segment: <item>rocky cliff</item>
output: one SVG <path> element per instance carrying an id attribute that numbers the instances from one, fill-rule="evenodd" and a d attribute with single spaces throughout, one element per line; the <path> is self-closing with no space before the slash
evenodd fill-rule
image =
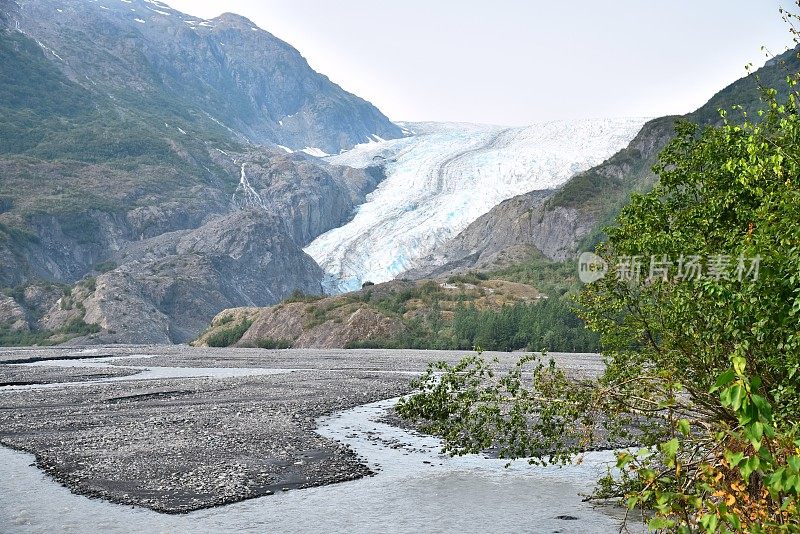
<path id="1" fill-rule="evenodd" d="M 26 233 L 9 231 L 0 246 L 0 251 L 6 258 L 0 272 L 7 287 L 36 287 L 44 281 L 60 282 L 72 298 L 72 285 L 91 278 L 93 291 L 73 299 L 85 314 L 57 315 L 50 310 L 63 307 L 60 293 L 40 313 L 32 313 L 32 326 L 55 331 L 76 318 L 101 327 L 92 340 L 98 342 L 183 342 L 193 339 L 221 309 L 239 306 L 264 306 L 278 302 L 297 289 L 309 294 L 320 294 L 323 274 L 315 262 L 302 251 L 302 245 L 320 233 L 343 224 L 383 176 L 379 168 L 357 170 L 330 166 L 306 156 L 253 150 L 242 154 L 222 153 L 215 157 L 220 170 L 240 178 L 235 187 L 192 186 L 184 198 L 148 199 L 152 191 L 132 202 L 130 208 L 106 211 L 99 209 L 34 214 L 26 218 Z"/>

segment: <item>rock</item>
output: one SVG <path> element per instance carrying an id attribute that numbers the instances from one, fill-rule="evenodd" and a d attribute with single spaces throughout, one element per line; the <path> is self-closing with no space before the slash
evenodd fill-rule
<path id="1" fill-rule="evenodd" d="M 99 343 L 156 343 L 185 342 L 196 338 L 217 312 L 230 307 L 274 305 L 296 290 L 311 294 L 320 294 L 323 273 L 300 248 L 317 234 L 343 223 L 358 203 L 383 177 L 378 169 L 355 170 L 329 166 L 302 156 L 282 154 L 264 155 L 262 150 L 259 155 L 221 156 L 220 166 L 228 165 L 230 173 L 239 172 L 244 164 L 263 203 L 243 210 L 232 205 L 216 191 L 193 196 L 180 207 L 174 201 L 134 208 L 124 214 L 89 212 L 44 217 L 33 226 L 40 236 L 16 252 L 40 276 L 72 283 L 80 276 L 93 275 L 97 278 L 97 293 L 72 299 L 88 309 L 86 322 L 100 325 L 105 331 L 88 342 Z M 82 310 L 58 304 L 63 288 L 36 284 L 27 289 L 38 328 L 54 330 L 74 320 L 83 318 Z M 101 273 L 94 268 L 103 257 L 112 271 Z M 89 235 L 77 234 L 75 228 L 96 229 Z M 249 163 L 234 164 L 241 157 Z"/>
<path id="2" fill-rule="evenodd" d="M 13 332 L 26 332 L 30 330 L 25 311 L 12 297 L 6 295 L 0 294 L 0 324 L 8 328 Z"/>

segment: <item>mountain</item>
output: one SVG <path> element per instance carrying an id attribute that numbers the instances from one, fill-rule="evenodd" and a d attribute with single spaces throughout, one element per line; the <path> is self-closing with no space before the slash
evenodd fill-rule
<path id="1" fill-rule="evenodd" d="M 502 202 L 424 259 L 402 276 L 414 279 L 436 277 L 474 269 L 493 268 L 501 259 L 507 263 L 510 256 L 521 261 L 526 256 L 543 254 L 554 261 L 572 259 L 578 250 L 591 250 L 602 235 L 602 227 L 612 224 L 615 216 L 628 200 L 631 193 L 650 189 L 657 179 L 652 170 L 661 151 L 674 136 L 674 123 L 681 118 L 702 126 L 719 123 L 719 109 L 728 110 L 730 120 L 740 120 L 741 112 L 730 109 L 737 104 L 751 118 L 757 118 L 757 111 L 762 108 L 759 85 L 775 88 L 780 99 L 788 96 L 787 75 L 800 71 L 800 62 L 797 50 L 791 50 L 769 61 L 759 70 L 731 84 L 715 95 L 702 107 L 688 115 L 664 117 L 647 122 L 627 146 L 599 165 L 575 175 L 549 197 L 538 191 L 532 191 Z"/>
<path id="2" fill-rule="evenodd" d="M 243 17 L 228 13 L 209 21 L 191 17 L 154 0 L 113 0 L 106 2 L 78 0 L 50 0 L 16 3 L 5 0 L 0 5 L 7 27 L 34 42 L 56 71 L 63 75 L 61 95 L 55 95 L 52 103 L 81 92 L 69 111 L 80 119 L 113 112 L 135 122 L 137 117 L 160 117 L 161 136 L 197 129 L 214 131 L 241 141 L 257 144 L 271 143 L 297 149 L 311 148 L 332 154 L 378 137 L 388 139 L 401 137 L 403 133 L 371 104 L 349 93 L 312 69 L 298 51 Z M 9 97 L 19 99 L 26 95 L 17 88 Z M 60 105 L 46 111 L 59 112 L 67 107 Z M 38 151 L 31 141 L 27 149 Z M 34 78 L 19 78 L 22 84 Z M 43 98 L 35 104 L 48 105 Z"/>
<path id="3" fill-rule="evenodd" d="M 317 236 L 348 221 L 355 209 L 385 176 L 378 165 L 356 170 L 332 165 L 302 152 L 337 152 L 370 139 L 399 137 L 403 133 L 374 107 L 314 72 L 296 50 L 241 17 L 229 14 L 207 21 L 180 14 L 162 3 L 144 0 L 0 2 L 0 290 L 0 305 L 14 321 L 0 321 L 0 343 L 60 342 L 78 336 L 84 341 L 170 343 L 192 340 L 220 309 L 239 306 L 264 306 L 278 302 L 296 290 L 321 293 L 322 271 L 302 249 Z"/>
<path id="4" fill-rule="evenodd" d="M 574 175 L 601 162 L 626 145 L 644 123 L 643 119 L 556 121 L 518 128 L 457 124 L 404 124 L 417 135 L 403 139 L 361 145 L 340 155 L 326 159 L 331 163 L 359 168 L 382 163 L 387 177 L 359 209 L 352 221 L 317 238 L 305 249 L 329 275 L 327 289 L 332 292 L 357 290 L 366 281 L 377 283 L 388 281 L 417 264 L 419 259 L 437 251 L 439 247 L 503 200 L 526 191 L 555 189 Z"/>

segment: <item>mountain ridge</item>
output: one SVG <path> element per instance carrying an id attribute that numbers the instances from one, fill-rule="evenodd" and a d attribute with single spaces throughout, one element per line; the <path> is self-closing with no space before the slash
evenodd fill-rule
<path id="1" fill-rule="evenodd" d="M 370 103 L 345 91 L 326 76 L 314 72 L 298 50 L 243 17 L 229 13 L 208 21 L 183 14 L 160 2 L 133 0 L 129 3 L 109 2 L 109 6 L 77 0 L 4 5 L 3 11 L 9 28 L 35 40 L 56 66 L 83 89 L 94 95 L 106 92 L 132 110 L 141 110 L 142 104 L 128 94 L 133 89 L 150 99 L 162 100 L 181 114 L 183 106 L 204 129 L 213 128 L 211 122 L 231 134 L 241 134 L 246 141 L 258 144 L 272 143 L 296 149 L 315 147 L 330 153 L 370 140 L 374 134 L 388 139 L 402 136 L 401 130 L 384 116 Z"/>

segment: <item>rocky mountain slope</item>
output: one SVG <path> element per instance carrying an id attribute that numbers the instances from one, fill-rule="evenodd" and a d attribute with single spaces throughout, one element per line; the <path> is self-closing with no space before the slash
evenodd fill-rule
<path id="1" fill-rule="evenodd" d="M 218 166 L 234 176 L 238 171 L 240 182 L 230 195 L 222 188 L 196 186 L 184 192 L 186 197 L 144 203 L 146 198 L 132 202 L 131 209 L 107 212 L 100 209 L 33 214 L 26 219 L 30 233 L 20 234 L 9 231 L 10 235 L 0 246 L 9 258 L 1 264 L 11 287 L 37 287 L 41 281 L 56 281 L 65 289 L 50 294 L 50 303 L 37 313 L 31 312 L 30 327 L 52 331 L 61 327 L 51 317 L 66 306 L 80 310 L 79 316 L 66 316 L 102 326 L 103 333 L 95 341 L 180 343 L 192 339 L 220 309 L 241 305 L 264 306 L 278 302 L 297 289 L 312 294 L 321 292 L 322 272 L 313 260 L 300 247 L 321 232 L 345 223 L 353 209 L 381 179 L 380 169 L 355 170 L 321 164 L 306 156 L 257 151 L 251 153 L 219 155 Z M 27 300 L 23 291 L 17 301 L 26 308 Z M 87 293 L 81 288 L 91 279 L 92 292 Z"/>
<path id="2" fill-rule="evenodd" d="M 569 261 L 577 249 L 590 249 L 602 235 L 602 225 L 611 223 L 632 192 L 650 189 L 657 178 L 651 170 L 664 146 L 673 138 L 675 121 L 681 118 L 703 125 L 720 121 L 718 110 L 740 105 L 753 118 L 760 104 L 757 76 L 742 78 L 713 97 L 704 107 L 684 117 L 665 117 L 647 122 L 629 144 L 602 163 L 575 175 L 559 188 L 535 190 L 506 200 L 478 218 L 463 231 L 419 261 L 418 267 L 398 275 L 400 279 L 343 296 L 284 303 L 270 308 L 230 310 L 220 313 L 198 344 L 237 343 L 241 346 L 382 346 L 472 348 L 472 343 L 486 347 L 488 342 L 498 350 L 528 349 L 595 350 L 596 339 L 589 338 L 567 302 L 569 294 L 577 289 L 576 270 Z M 756 73 L 764 85 L 784 89 L 786 74 L 800 70 L 795 52 L 788 52 Z M 499 310 L 493 313 L 458 307 L 473 301 L 479 293 L 491 294 L 493 281 L 504 280 L 506 295 Z M 380 153 L 381 144 L 357 148 L 338 157 L 356 165 L 377 157 L 393 163 L 394 153 Z M 550 297 L 533 304 L 524 302 L 525 289 Z M 349 248 L 380 247 L 382 243 L 354 242 Z M 343 230 L 337 229 L 320 237 L 317 242 Z M 741 120 L 733 111 L 730 120 Z M 478 307 L 492 308 L 481 301 Z M 397 158 L 414 156 L 400 153 Z"/>
<path id="3" fill-rule="evenodd" d="M 332 154 L 378 136 L 388 139 L 400 137 L 402 131 L 370 104 L 349 93 L 312 69 L 298 51 L 243 17 L 228 13 L 212 20 L 202 20 L 171 9 L 167 4 L 153 0 L 110 0 L 106 2 L 79 0 L 51 0 L 21 1 L 3 0 L 0 8 L 8 28 L 34 41 L 53 66 L 90 98 L 95 106 L 110 106 L 129 114 L 161 114 L 168 124 L 162 128 L 178 133 L 184 122 L 202 129 L 217 128 L 235 137 L 256 144 L 274 143 L 294 149 L 315 148 Z"/>
<path id="4" fill-rule="evenodd" d="M 591 250 L 602 234 L 602 227 L 612 223 L 615 216 L 633 192 L 649 190 L 657 179 L 652 170 L 661 151 L 673 137 L 675 120 L 683 119 L 702 125 L 719 122 L 719 109 L 728 110 L 730 120 L 739 120 L 742 112 L 729 110 L 735 105 L 740 105 L 750 118 L 754 117 L 761 104 L 759 84 L 776 89 L 785 96 L 788 90 L 785 80 L 788 74 L 800 71 L 796 50 L 787 52 L 772 60 L 756 72 L 735 82 L 712 97 L 709 102 L 694 112 L 682 117 L 664 117 L 647 122 L 629 145 L 599 165 L 577 174 L 550 195 L 537 190 L 517 196 L 499 204 L 433 253 L 419 261 L 417 266 L 401 275 L 409 278 L 420 279 L 474 269 L 486 269 L 514 257 L 522 259 L 533 251 L 556 261 L 571 259 L 579 250 Z"/>
<path id="5" fill-rule="evenodd" d="M 75 336 L 99 342 L 181 342 L 193 339 L 220 309 L 237 306 L 264 306 L 276 303 L 297 289 L 310 293 L 321 292 L 322 271 L 301 249 L 318 235 L 343 224 L 384 177 L 378 166 L 355 170 L 331 165 L 301 152 L 335 152 L 370 139 L 400 137 L 402 131 L 373 107 L 314 72 L 296 50 L 240 17 L 228 14 L 207 22 L 177 12 L 158 2 L 142 0 L 95 2 L 73 0 L 25 2 L 0 0 L 0 287 L 9 319 L 0 323 L 0 343 L 61 341 Z"/>

